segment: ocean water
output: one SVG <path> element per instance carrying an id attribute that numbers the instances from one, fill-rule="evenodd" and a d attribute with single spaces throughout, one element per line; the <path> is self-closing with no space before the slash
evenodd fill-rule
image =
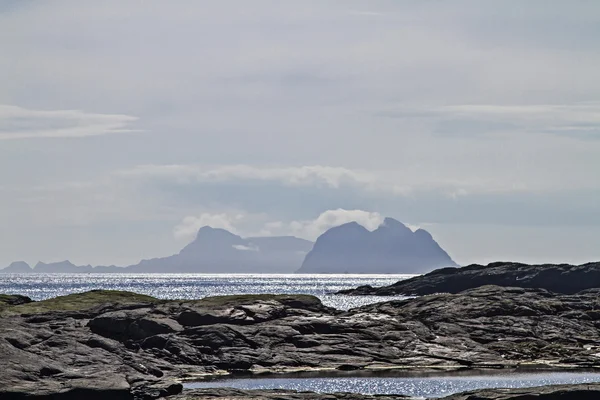
<path id="1" fill-rule="evenodd" d="M 184 384 L 186 388 L 231 387 L 241 389 L 288 389 L 326 393 L 339 392 L 345 392 L 369 394 L 399 394 L 419 398 L 433 398 L 442 397 L 461 392 L 486 388 L 520 388 L 560 384 L 570 384 L 600 382 L 600 373 L 586 372 L 548 372 L 540 373 L 492 372 L 488 374 L 473 375 L 473 373 L 466 375 L 408 376 L 367 377 L 363 376 L 345 377 L 279 378 L 224 379 Z"/>
<path id="2" fill-rule="evenodd" d="M 379 286 L 388 285 L 414 275 L 358 275 L 346 274 L 330 275 L 316 274 L 312 275 L 302 274 L 90 274 L 0 274 L 0 293 L 25 295 L 37 300 L 97 289 L 125 290 L 166 299 L 198 299 L 209 296 L 237 294 L 259 294 L 263 293 L 282 294 L 311 294 L 319 297 L 326 305 L 345 310 L 367 304 L 394 299 L 401 299 L 405 297 L 355 296 L 344 296 L 331 294 L 339 290 L 365 285 Z"/>

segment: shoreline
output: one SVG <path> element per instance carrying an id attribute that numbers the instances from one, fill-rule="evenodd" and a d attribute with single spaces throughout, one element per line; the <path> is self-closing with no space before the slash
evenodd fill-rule
<path id="1" fill-rule="evenodd" d="M 464 367 L 446 366 L 425 366 L 413 367 L 399 366 L 377 367 L 367 367 L 363 369 L 347 370 L 332 368 L 288 368 L 282 367 L 274 369 L 266 369 L 250 371 L 220 371 L 216 373 L 205 373 L 187 377 L 181 377 L 174 381 L 184 384 L 192 382 L 198 382 L 217 381 L 235 379 L 268 379 L 291 378 L 289 379 L 354 377 L 376 378 L 380 377 L 403 378 L 451 377 L 462 376 L 499 376 L 511 374 L 574 373 L 600 373 L 600 367 L 580 367 L 567 365 L 561 366 L 535 364 L 537 365 L 501 366 Z"/>
<path id="2" fill-rule="evenodd" d="M 597 372 L 600 368 L 600 336 L 596 327 L 600 322 L 599 290 L 570 295 L 552 293 L 545 290 L 484 286 L 455 294 L 439 294 L 371 304 L 346 311 L 326 307 L 317 297 L 306 295 L 239 295 L 210 297 L 198 300 L 164 300 L 128 292 L 96 290 L 35 302 L 23 296 L 0 296 L 0 397 L 11 399 L 25 395 L 68 399 L 76 393 L 83 393 L 90 400 L 110 395 L 118 399 L 155 399 L 178 395 L 188 382 L 242 377 L 264 379 L 298 376 L 385 375 L 438 375 L 459 374 L 488 375 L 516 372 Z"/>

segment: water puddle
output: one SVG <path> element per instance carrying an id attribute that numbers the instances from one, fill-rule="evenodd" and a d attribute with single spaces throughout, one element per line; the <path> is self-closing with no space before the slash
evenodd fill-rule
<path id="1" fill-rule="evenodd" d="M 503 372 L 477 373 L 471 372 L 463 373 L 423 375 L 403 375 L 351 376 L 317 377 L 304 374 L 281 377 L 274 377 L 219 379 L 200 382 L 186 383 L 185 388 L 229 387 L 241 389 L 288 389 L 300 391 L 310 391 L 323 393 L 342 392 L 348 392 L 368 394 L 398 394 L 416 397 L 432 398 L 445 396 L 464 391 L 487 388 L 519 388 L 560 384 L 570 384 L 600 382 L 600 372 L 523 372 L 507 371 Z"/>

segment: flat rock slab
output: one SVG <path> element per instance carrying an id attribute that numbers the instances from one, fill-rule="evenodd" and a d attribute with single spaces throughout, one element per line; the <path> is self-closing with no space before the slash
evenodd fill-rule
<path id="1" fill-rule="evenodd" d="M 49 396 L 53 399 L 68 399 L 77 394 L 89 400 L 108 393 L 117 398 L 152 399 L 180 393 L 179 380 L 226 372 L 264 373 L 309 370 L 348 370 L 477 368 L 532 367 L 557 368 L 600 368 L 600 290 L 591 290 L 571 295 L 556 294 L 545 290 L 486 286 L 455 294 L 444 294 L 373 304 L 344 312 L 323 306 L 316 297 L 301 295 L 250 295 L 217 297 L 194 301 L 164 301 L 118 292 L 119 301 L 107 302 L 111 292 L 83 294 L 70 298 L 5 306 L 0 322 L 0 398 L 16 399 L 25 396 Z"/>

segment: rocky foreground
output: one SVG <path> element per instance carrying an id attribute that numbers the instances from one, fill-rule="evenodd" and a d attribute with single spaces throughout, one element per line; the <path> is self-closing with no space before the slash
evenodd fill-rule
<path id="1" fill-rule="evenodd" d="M 301 295 L 253 295 L 214 297 L 195 301 L 183 300 L 164 301 L 128 292 L 95 291 L 36 302 L 22 296 L 0 296 L 0 399 L 150 399 L 178 395 L 175 399 L 232 398 L 281 399 L 328 398 L 370 398 L 357 395 L 316 395 L 272 393 L 268 391 L 233 392 L 217 389 L 181 393 L 183 380 L 198 379 L 204 375 L 237 372 L 257 373 L 308 370 L 376 370 L 390 368 L 428 369 L 537 367 L 542 368 L 595 368 L 600 366 L 600 288 L 569 295 L 552 293 L 546 290 L 485 286 L 455 294 L 442 294 L 370 305 L 344 312 L 326 307 L 316 297 Z M 526 399 L 531 397 L 502 393 L 492 397 L 479 393 L 451 399 Z M 548 395 L 548 399 L 585 398 Z M 579 386 L 575 390 L 592 391 Z"/>
<path id="2" fill-rule="evenodd" d="M 456 293 L 486 285 L 494 285 L 506 287 L 537 288 L 546 289 L 555 293 L 572 294 L 588 289 L 600 288 L 600 261 L 581 265 L 557 264 L 531 265 L 516 263 L 498 262 L 485 266 L 476 264 L 460 268 L 449 267 L 436 270 L 424 275 L 401 281 L 389 286 L 380 287 L 362 286 L 355 289 L 341 290 L 339 294 L 356 295 L 379 295 L 383 296 L 396 295 L 419 296 L 438 293 Z"/>

